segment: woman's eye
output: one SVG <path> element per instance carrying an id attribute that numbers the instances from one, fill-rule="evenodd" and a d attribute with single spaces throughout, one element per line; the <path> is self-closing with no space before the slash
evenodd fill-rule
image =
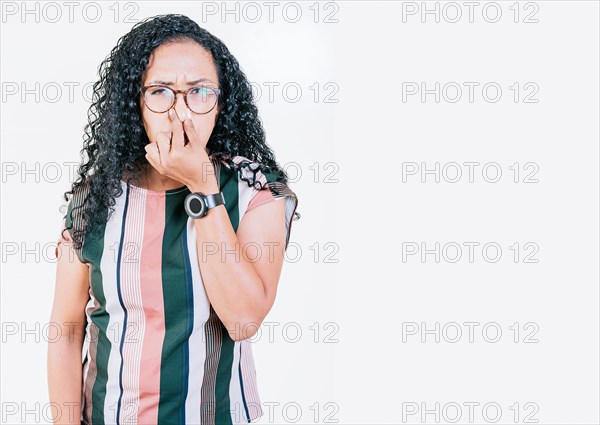
<path id="1" fill-rule="evenodd" d="M 191 91 L 192 94 L 196 94 L 207 95 L 212 91 L 210 89 L 203 87 L 196 87 L 198 88 L 193 88 Z"/>

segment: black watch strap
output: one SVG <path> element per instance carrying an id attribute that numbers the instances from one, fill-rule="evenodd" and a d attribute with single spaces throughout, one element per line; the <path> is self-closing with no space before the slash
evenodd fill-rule
<path id="1" fill-rule="evenodd" d="M 224 196 L 222 193 L 223 192 L 219 192 L 215 194 L 205 195 L 205 200 L 207 205 L 207 209 L 210 209 L 220 205 L 225 205 L 225 201 Z"/>

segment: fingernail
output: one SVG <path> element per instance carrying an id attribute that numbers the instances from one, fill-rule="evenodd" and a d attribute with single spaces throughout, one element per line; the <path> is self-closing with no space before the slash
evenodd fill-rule
<path id="1" fill-rule="evenodd" d="M 187 118 L 191 120 L 192 118 L 190 109 L 188 108 L 186 111 Z"/>

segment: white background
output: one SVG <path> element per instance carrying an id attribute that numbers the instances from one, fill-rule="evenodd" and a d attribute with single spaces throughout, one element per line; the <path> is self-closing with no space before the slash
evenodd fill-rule
<path id="1" fill-rule="evenodd" d="M 60 233 L 62 196 L 75 176 L 65 164 L 78 162 L 89 99 L 81 87 L 97 80 L 97 66 L 137 20 L 164 13 L 184 13 L 224 41 L 252 82 L 262 90 L 257 102 L 270 146 L 290 173 L 303 172 L 291 185 L 298 196 L 301 219 L 293 223 L 291 240 L 302 257 L 285 262 L 276 302 L 254 347 L 261 401 L 270 404 L 259 423 L 292 423 L 300 407 L 298 423 L 450 423 L 460 413 L 459 423 L 469 423 L 469 403 L 473 403 L 473 423 L 495 423 L 590 424 L 599 423 L 599 293 L 598 288 L 599 142 L 599 3 L 594 1 L 476 2 L 471 20 L 466 2 L 299 2 L 287 7 L 280 1 L 270 22 L 267 3 L 164 2 L 101 3 L 101 18 L 93 24 L 96 9 L 77 2 L 71 23 L 65 3 L 55 2 L 62 15 L 55 23 L 56 7 L 32 2 L 27 7 L 38 12 L 24 15 L 22 2 L 3 2 L 1 29 L 1 219 L 2 423 L 47 423 L 46 325 L 50 317 L 55 275 L 54 245 Z M 282 87 L 288 83 L 303 90 L 295 103 Z M 407 254 L 410 247 L 432 250 L 424 257 Z M 408 87 L 426 88 L 430 94 L 407 95 Z M 465 163 L 476 162 L 471 183 Z M 434 14 L 422 14 L 424 7 L 439 11 L 439 23 Z M 296 328 L 303 332 L 297 343 L 291 341 Z M 452 183 L 456 169 L 458 163 L 463 177 Z M 279 83 L 269 100 L 268 83 Z M 439 162 L 439 173 L 421 174 L 423 168 L 434 170 Z M 418 167 L 416 175 L 406 173 L 412 162 Z M 476 85 L 470 102 L 467 83 Z M 466 323 L 473 322 L 472 341 Z M 258 9 L 263 17 L 251 23 Z M 75 83 L 71 99 L 67 84 Z M 470 262 L 468 244 L 475 246 Z M 303 13 L 294 24 L 296 9 Z M 494 184 L 497 168 L 503 173 Z M 222 14 L 225 7 L 238 13 Z"/>

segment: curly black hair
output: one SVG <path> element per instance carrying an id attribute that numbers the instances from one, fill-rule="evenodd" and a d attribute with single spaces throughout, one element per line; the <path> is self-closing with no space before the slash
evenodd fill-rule
<path id="1" fill-rule="evenodd" d="M 256 172 L 271 173 L 276 177 L 276 181 L 287 184 L 288 176 L 275 160 L 273 152 L 266 143 L 264 130 L 255 105 L 250 84 L 238 62 L 221 40 L 210 33 L 185 15 L 167 14 L 147 18 L 135 24 L 131 31 L 119 39 L 116 45 L 99 67 L 99 79 L 93 86 L 92 103 L 88 111 L 88 122 L 84 130 L 84 146 L 80 153 L 82 160 L 77 172 L 79 176 L 69 191 L 64 192 L 64 199 L 68 202 L 70 195 L 85 193 L 85 200 L 71 211 L 71 215 L 76 214 L 81 225 L 73 230 L 74 249 L 81 249 L 85 237 L 95 224 L 101 224 L 108 219 L 103 212 L 110 208 L 110 213 L 114 212 L 115 198 L 122 194 L 121 180 L 124 172 L 137 181 L 148 163 L 144 147 L 149 141 L 142 122 L 139 98 L 141 79 L 153 51 L 162 44 L 179 41 L 193 40 L 211 53 L 216 66 L 221 93 L 218 104 L 220 111 L 214 128 L 206 146 L 210 157 L 222 160 L 239 173 L 239 178 L 260 190 L 267 189 L 256 177 Z M 237 164 L 231 159 L 237 155 L 246 157 L 255 164 L 245 161 Z M 252 179 L 245 177 L 242 168 L 249 169 L 253 175 Z"/>

